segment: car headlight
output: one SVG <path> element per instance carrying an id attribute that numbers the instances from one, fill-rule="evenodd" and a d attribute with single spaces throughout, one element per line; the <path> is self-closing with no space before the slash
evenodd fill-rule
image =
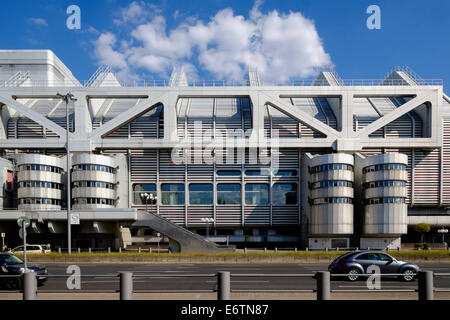
<path id="1" fill-rule="evenodd" d="M 25 269 L 22 267 L 18 269 L 19 273 L 22 274 L 25 272 Z"/>

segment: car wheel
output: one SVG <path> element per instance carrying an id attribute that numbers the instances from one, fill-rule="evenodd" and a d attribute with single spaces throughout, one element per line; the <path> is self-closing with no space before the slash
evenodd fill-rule
<path id="1" fill-rule="evenodd" d="M 400 278 L 402 281 L 409 282 L 414 280 L 416 272 L 412 269 L 406 269 L 402 272 L 402 276 L 400 276 Z"/>
<path id="2" fill-rule="evenodd" d="M 360 272 L 361 273 L 359 269 L 355 268 L 350 268 L 347 272 L 348 276 L 348 280 L 353 281 L 354 281 L 358 280 L 359 276 Z"/>
<path id="3" fill-rule="evenodd" d="M 4 283 L 5 288 L 8 290 L 20 290 L 22 287 L 22 280 L 19 278 L 7 278 Z"/>

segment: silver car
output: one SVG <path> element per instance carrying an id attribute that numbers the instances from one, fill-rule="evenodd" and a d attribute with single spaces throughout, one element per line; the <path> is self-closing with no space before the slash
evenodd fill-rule
<path id="1" fill-rule="evenodd" d="M 386 253 L 378 251 L 355 251 L 344 254 L 337 258 L 329 265 L 328 269 L 332 275 L 335 274 L 348 274 L 347 278 L 351 281 L 355 281 L 362 276 L 359 274 L 368 274 L 367 268 L 372 265 L 379 266 L 381 274 L 402 274 L 396 277 L 404 281 L 414 281 L 420 269 L 416 264 L 408 262 L 400 261 Z"/>

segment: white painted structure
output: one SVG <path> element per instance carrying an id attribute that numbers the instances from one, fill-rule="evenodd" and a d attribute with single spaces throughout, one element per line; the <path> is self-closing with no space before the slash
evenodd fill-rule
<path id="1" fill-rule="evenodd" d="M 449 224 L 446 214 L 450 201 L 450 100 L 443 92 L 442 80 L 422 80 L 406 68 L 393 69 L 383 80 L 342 80 L 333 72 L 323 72 L 315 79 L 282 84 L 261 82 L 256 72 L 250 72 L 246 82 L 206 81 L 189 81 L 182 70 L 175 70 L 170 80 L 139 81 L 127 83 L 117 80 L 109 67 L 101 67 L 88 81 L 78 81 L 67 67 L 49 50 L 0 50 L 0 148 L 2 158 L 12 161 L 17 155 L 34 153 L 64 159 L 66 138 L 65 105 L 56 95 L 71 92 L 77 100 L 69 105 L 70 113 L 69 133 L 73 164 L 107 165 L 112 158 L 115 174 L 72 171 L 73 182 L 94 181 L 115 184 L 114 189 L 99 187 L 77 187 L 72 189 L 72 198 L 102 198 L 116 201 L 93 206 L 74 204 L 73 209 L 81 212 L 82 230 L 116 230 L 113 238 L 122 233 L 120 225 L 137 217 L 132 213 L 146 208 L 138 196 L 140 190 L 152 190 L 159 200 L 150 206 L 151 210 L 177 224 L 195 231 L 203 231 L 206 226 L 200 218 L 209 217 L 215 219 L 210 231 L 219 237 L 227 234 L 232 238 L 280 242 L 322 243 L 326 248 L 346 241 L 348 246 L 361 243 L 354 235 L 364 232 L 367 239 L 378 230 L 395 240 L 406 232 L 405 225 L 422 218 L 439 226 Z M 244 161 L 231 164 L 209 163 L 189 163 L 187 154 L 181 163 L 174 163 L 171 158 L 173 149 L 190 145 L 192 138 L 210 138 L 209 147 L 215 150 L 216 161 L 225 145 L 220 136 L 235 133 L 237 129 L 242 130 L 236 141 L 244 152 L 235 154 Z M 363 173 L 359 161 L 376 161 L 370 156 L 387 153 L 400 157 L 406 168 L 397 179 L 407 182 L 405 187 L 362 189 Z M 377 218 L 368 226 L 355 229 L 363 211 L 367 217 L 381 217 L 380 209 L 375 213 L 359 204 L 367 197 L 405 196 L 400 215 L 391 215 L 394 205 L 383 206 L 388 218 L 386 224 Z M 64 228 L 58 228 L 58 217 L 65 215 L 64 207 L 53 215 L 36 208 L 26 213 L 55 233 L 64 233 Z M 259 146 L 268 143 L 279 147 L 267 151 L 270 159 L 278 158 L 279 162 L 248 164 L 248 148 L 252 142 Z M 309 176 L 308 167 L 321 162 L 354 164 L 354 173 L 330 171 Z M 326 179 L 354 182 L 354 186 L 330 186 L 310 190 L 307 183 L 321 182 L 319 175 L 327 175 Z M 307 198 L 348 198 L 356 202 L 310 206 Z M 5 207 L 0 216 L 5 223 L 24 213 L 17 205 L 12 211 Z M 195 123 L 200 121 L 208 130 L 196 135 Z M 367 182 L 378 181 L 370 174 L 364 175 Z M 390 161 L 388 155 L 379 161 Z M 104 222 L 105 228 L 97 227 Z"/>

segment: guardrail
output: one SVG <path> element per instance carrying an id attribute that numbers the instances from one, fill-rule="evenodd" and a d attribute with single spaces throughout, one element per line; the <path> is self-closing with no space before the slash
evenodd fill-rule
<path id="1" fill-rule="evenodd" d="M 433 271 L 421 271 L 413 275 L 418 277 L 418 284 L 417 289 L 392 289 L 388 290 L 376 289 L 367 289 L 357 290 L 353 289 L 345 290 L 331 290 L 331 277 L 346 277 L 350 274 L 331 274 L 327 271 L 320 271 L 308 274 L 232 274 L 228 271 L 220 271 L 215 274 L 188 274 L 178 275 L 156 274 L 144 275 L 140 274 L 136 275 L 128 271 L 123 271 L 113 277 L 119 277 L 120 285 L 118 290 L 38 290 L 36 273 L 32 272 L 26 272 L 22 275 L 0 275 L 0 279 L 9 277 L 22 278 L 23 284 L 22 290 L 18 290 L 0 291 L 1 292 L 22 292 L 23 296 L 23 300 L 37 300 L 38 292 L 55 293 L 69 292 L 90 293 L 119 293 L 120 300 L 129 300 L 133 299 L 133 293 L 172 293 L 195 292 L 217 292 L 217 300 L 230 300 L 231 292 L 295 292 L 316 293 L 316 300 L 330 300 L 331 293 L 344 292 L 418 292 L 418 300 L 434 300 L 434 292 L 450 292 L 450 289 L 444 288 L 434 288 L 434 276 L 450 276 L 450 273 L 433 273 Z M 231 277 L 269 277 L 308 278 L 312 278 L 316 280 L 316 288 L 303 290 L 249 289 L 245 290 L 231 289 Z M 216 288 L 211 290 L 134 290 L 133 285 L 133 280 L 141 278 L 159 278 L 157 277 L 187 278 L 216 277 Z M 401 276 L 404 274 L 380 274 L 370 273 L 368 274 L 358 274 L 359 277 L 380 276 L 380 277 L 391 276 Z M 111 275 L 85 275 L 82 277 L 111 277 Z M 45 275 L 48 277 L 69 277 L 66 275 Z"/>
<path id="2" fill-rule="evenodd" d="M 69 80 L 32 80 L 28 79 L 26 83 L 20 84 L 19 88 L 34 87 L 72 87 L 76 88 L 87 87 L 92 87 L 92 80 L 71 81 Z M 170 87 L 170 80 L 131 80 L 127 81 L 109 80 L 104 80 L 100 83 L 102 88 L 109 87 L 113 88 L 124 87 Z M 408 84 L 402 79 L 347 79 L 338 81 L 339 86 L 385 86 L 400 85 L 404 86 Z M 225 80 L 195 80 L 187 82 L 186 87 L 245 87 L 249 86 L 249 82 L 245 80 L 241 81 Z M 261 82 L 259 86 L 329 86 L 329 82 L 325 80 L 309 79 L 303 80 L 295 80 L 283 82 L 275 81 L 267 81 Z M 443 86 L 443 80 L 441 79 L 415 79 L 413 86 Z M 11 87 L 8 81 L 0 81 L 0 87 Z M 96 88 L 101 86 L 94 85 Z"/>

